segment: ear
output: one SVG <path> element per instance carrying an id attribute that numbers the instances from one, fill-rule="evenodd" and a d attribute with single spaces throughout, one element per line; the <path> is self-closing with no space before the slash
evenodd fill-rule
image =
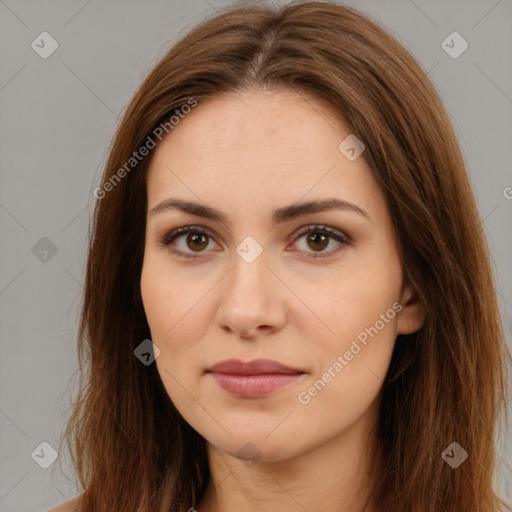
<path id="1" fill-rule="evenodd" d="M 397 334 L 410 334 L 416 332 L 422 327 L 425 320 L 427 311 L 425 305 L 420 299 L 416 291 L 411 284 L 403 285 L 400 303 L 403 309 L 398 313 Z"/>

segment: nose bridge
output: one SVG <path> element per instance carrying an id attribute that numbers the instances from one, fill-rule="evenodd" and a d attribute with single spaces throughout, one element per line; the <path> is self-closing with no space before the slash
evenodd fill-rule
<path id="1" fill-rule="evenodd" d="M 263 303 L 265 298 L 268 298 L 268 275 L 270 272 L 268 268 L 268 252 L 262 250 L 260 254 L 256 255 L 254 246 L 250 242 L 242 242 L 233 256 L 233 267 L 229 277 L 225 297 L 234 296 L 238 304 L 242 304 L 247 300 L 254 304 L 257 302 Z"/>

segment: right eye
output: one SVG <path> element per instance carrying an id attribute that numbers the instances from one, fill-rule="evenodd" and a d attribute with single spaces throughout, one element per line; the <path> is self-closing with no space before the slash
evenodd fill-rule
<path id="1" fill-rule="evenodd" d="M 159 240 L 159 244 L 170 248 L 172 252 L 182 257 L 191 258 L 196 258 L 198 254 L 203 253 L 209 244 L 209 239 L 212 239 L 211 235 L 203 227 L 197 226 L 185 226 L 173 230 L 167 233 Z M 176 241 L 183 241 L 182 246 L 176 249 L 175 244 Z"/>

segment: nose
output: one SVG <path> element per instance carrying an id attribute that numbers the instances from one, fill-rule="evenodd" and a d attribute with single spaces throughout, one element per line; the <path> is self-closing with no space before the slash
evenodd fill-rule
<path id="1" fill-rule="evenodd" d="M 233 267 L 222 282 L 219 288 L 220 299 L 217 314 L 217 321 L 222 329 L 235 333 L 240 337 L 253 339 L 260 334 L 268 334 L 278 331 L 284 324 L 286 320 L 286 311 L 284 286 L 269 267 L 269 262 L 264 251 L 254 262 L 248 263 L 235 252 Z"/>

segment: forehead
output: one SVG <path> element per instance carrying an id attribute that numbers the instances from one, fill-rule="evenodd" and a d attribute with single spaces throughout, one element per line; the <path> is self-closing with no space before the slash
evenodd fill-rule
<path id="1" fill-rule="evenodd" d="M 224 94 L 199 104 L 180 121 L 156 148 L 148 172 L 148 206 L 164 199 L 169 193 L 214 204 L 219 197 L 230 197 L 238 206 L 246 199 L 262 207 L 268 202 L 275 204 L 296 201 L 311 191 L 315 197 L 338 191 L 341 197 L 355 201 L 379 192 L 369 167 L 362 156 L 351 162 L 339 149 L 339 144 L 351 134 L 350 128 L 330 105 L 304 93 L 286 90 L 258 90 L 236 94 Z"/>
<path id="2" fill-rule="evenodd" d="M 253 155 L 259 158 L 263 156 L 270 163 L 273 158 L 280 159 L 285 152 L 287 161 L 298 163 L 307 153 L 311 155 L 307 162 L 312 164 L 321 161 L 319 151 L 331 147 L 331 152 L 350 131 L 341 118 L 336 115 L 330 106 L 306 94 L 286 90 L 257 90 L 234 94 L 225 94 L 200 103 L 176 125 L 156 150 L 155 161 L 164 153 L 173 153 L 175 157 L 199 163 L 215 154 L 215 160 L 227 164 Z M 191 147 L 195 148 L 193 154 L 185 155 Z M 250 161 L 247 161 L 243 168 L 249 167 Z"/>

